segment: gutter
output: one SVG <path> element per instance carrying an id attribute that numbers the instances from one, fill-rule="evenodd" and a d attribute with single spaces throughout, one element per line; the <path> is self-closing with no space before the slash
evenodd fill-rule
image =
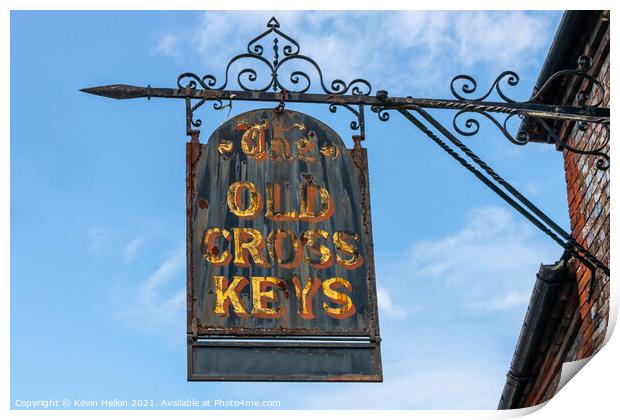
<path id="1" fill-rule="evenodd" d="M 568 267 L 567 258 L 564 257 L 552 265 L 541 265 L 518 341 L 498 407 L 500 409 L 523 408 L 522 402 L 527 386 L 535 382 L 537 375 L 533 368 L 541 348 L 545 343 L 545 331 L 556 331 L 551 314 L 554 310 L 555 304 L 560 301 L 560 296 L 565 293 L 568 287 L 574 286 Z"/>

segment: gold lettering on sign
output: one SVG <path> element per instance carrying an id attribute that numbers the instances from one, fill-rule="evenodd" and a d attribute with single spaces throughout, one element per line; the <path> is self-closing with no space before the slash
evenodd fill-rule
<path id="1" fill-rule="evenodd" d="M 238 316 L 242 317 L 246 317 L 249 315 L 239 300 L 239 292 L 249 284 L 248 280 L 242 276 L 234 276 L 232 281 L 229 285 L 227 279 L 222 276 L 214 276 L 216 302 L 214 312 L 220 316 L 229 317 L 229 307 L 232 303 L 234 313 Z"/>
<path id="2" fill-rule="evenodd" d="M 313 144 L 311 141 L 305 138 L 302 138 L 296 141 L 296 158 L 301 161 L 312 163 L 316 162 L 316 156 L 312 154 Z"/>
<path id="3" fill-rule="evenodd" d="M 265 137 L 266 131 L 269 127 L 270 124 L 268 120 L 264 120 L 262 123 L 250 125 L 246 123 L 238 123 L 236 127 L 237 131 L 244 131 L 241 140 L 241 149 L 247 156 L 257 160 L 263 160 L 266 156 Z"/>
<path id="4" fill-rule="evenodd" d="M 286 139 L 280 138 L 273 138 L 270 143 L 270 148 L 269 155 L 271 160 L 282 160 L 289 161 L 293 159 L 290 148 L 291 149 L 290 145 Z"/>
<path id="5" fill-rule="evenodd" d="M 222 251 L 213 243 L 218 236 L 224 237 L 229 242 L 231 238 L 230 232 L 225 229 L 214 227 L 215 228 L 210 228 L 205 231 L 203 239 L 203 257 L 212 264 L 218 266 L 224 266 L 229 264 L 233 256 L 226 250 Z"/>
<path id="6" fill-rule="evenodd" d="M 335 146 L 329 146 L 327 144 L 320 148 L 320 152 L 323 156 L 328 157 L 332 159 L 336 159 L 339 155 L 339 149 Z"/>
<path id="7" fill-rule="evenodd" d="M 298 314 L 301 319 L 314 319 L 315 317 L 313 311 L 312 300 L 314 296 L 321 287 L 321 281 L 317 278 L 309 278 L 303 287 L 301 285 L 297 276 L 294 274 L 293 282 L 298 303 Z"/>
<path id="8" fill-rule="evenodd" d="M 308 137 L 302 137 L 292 141 L 292 145 L 283 133 L 294 128 L 303 132 L 307 129 L 304 124 L 296 123 L 289 127 L 280 127 L 277 123 L 273 123 L 273 135 L 267 146 L 267 133 L 271 125 L 270 120 L 265 120 L 261 123 L 239 122 L 234 129 L 243 132 L 240 143 L 242 152 L 249 158 L 260 161 L 264 160 L 268 156 L 271 161 L 290 161 L 295 159 L 309 163 L 316 163 L 317 157 L 314 151 L 318 146 L 315 135 L 312 130 L 308 132 Z M 325 144 L 318 151 L 322 156 L 336 160 L 340 154 L 339 148 L 333 145 Z M 221 139 L 217 147 L 220 155 L 228 155 L 234 150 L 233 141 Z M 294 143 L 294 151 L 292 149 Z"/>
<path id="9" fill-rule="evenodd" d="M 335 230 L 336 226 L 351 217 L 359 217 L 359 213 L 342 215 L 336 220 L 330 220 L 341 201 L 335 201 L 326 187 L 332 185 L 340 191 L 348 191 L 351 187 L 347 180 L 327 179 L 325 187 L 317 184 L 319 173 L 306 172 L 319 158 L 325 165 L 334 165 L 328 159 L 335 160 L 346 151 L 328 142 L 319 147 L 316 133 L 299 122 L 284 128 L 282 117 L 256 123 L 240 122 L 234 128 L 241 133 L 234 141 L 222 139 L 217 144 L 218 153 L 223 156 L 240 150 L 244 155 L 237 168 L 224 161 L 223 166 L 242 179 L 256 173 L 261 185 L 247 180 L 232 182 L 228 188 L 222 208 L 231 212 L 222 219 L 227 224 L 231 214 L 243 220 L 256 220 L 250 223 L 238 219 L 238 227 L 209 227 L 204 230 L 201 243 L 203 260 L 215 266 L 223 267 L 224 275 L 212 275 L 213 287 L 208 291 L 215 299 L 215 315 L 229 317 L 281 318 L 295 304 L 281 299 L 296 300 L 296 316 L 302 320 L 313 320 L 319 315 L 337 319 L 345 319 L 356 315 L 357 308 L 353 301 L 353 286 L 345 277 L 338 277 L 346 270 L 356 270 L 364 264 L 360 234 L 346 230 Z M 220 216 L 220 207 L 199 204 L 204 216 L 213 211 L 216 218 Z M 265 232 L 245 225 L 262 225 L 266 222 L 270 229 Z M 284 182 L 281 177 L 288 174 L 299 181 Z M 364 281 L 363 273 L 352 273 L 355 281 Z M 241 267 L 248 270 L 239 270 L 247 276 L 234 276 L 234 270 Z M 323 177 L 332 172 L 315 167 Z M 295 137 L 285 133 L 294 129 L 298 130 Z M 322 229 L 312 224 L 326 222 Z M 285 279 L 264 274 L 285 275 Z M 249 160 L 265 161 L 262 166 Z M 273 139 L 266 138 L 273 129 Z M 325 275 L 320 277 L 319 270 L 325 270 Z M 361 298 L 359 290 L 354 298 Z"/>
<path id="10" fill-rule="evenodd" d="M 333 238 L 334 244 L 337 250 L 341 251 L 349 255 L 349 258 L 344 258 L 339 255 L 341 254 L 336 253 L 336 263 L 345 269 L 352 270 L 357 268 L 362 265 L 363 259 L 360 254 L 357 246 L 347 241 L 348 238 L 352 238 L 357 242 L 360 235 L 346 231 L 338 231 L 334 233 Z"/>
<path id="11" fill-rule="evenodd" d="M 302 255 L 300 241 L 292 230 L 275 229 L 268 235 L 267 246 L 269 255 L 273 263 L 285 268 L 295 268 L 300 264 Z M 288 254 L 288 258 L 285 259 L 285 253 L 283 247 L 284 238 L 288 238 L 291 249 Z"/>
<path id="12" fill-rule="evenodd" d="M 282 196 L 280 184 L 273 184 L 267 183 L 266 188 L 266 211 L 265 216 L 269 219 L 275 221 L 296 221 L 298 216 L 296 210 L 282 211 Z"/>
<path id="13" fill-rule="evenodd" d="M 317 269 L 324 269 L 330 267 L 333 263 L 333 258 L 330 249 L 326 246 L 322 244 L 317 244 L 316 239 L 322 238 L 326 240 L 329 240 L 329 233 L 322 229 L 314 229 L 312 230 L 308 230 L 302 233 L 301 237 L 301 241 L 305 246 L 308 251 L 318 257 L 318 261 L 314 260 L 308 256 L 305 257 L 305 261 L 313 267 Z"/>
<path id="14" fill-rule="evenodd" d="M 260 267 L 270 268 L 270 264 L 266 261 L 264 256 L 265 242 L 261 232 L 252 228 L 233 228 L 234 240 L 234 246 L 235 254 L 233 264 L 243 267 L 250 267 L 249 256 L 251 256 L 255 264 Z"/>
<path id="15" fill-rule="evenodd" d="M 221 140 L 218 145 L 218 152 L 223 155 L 225 155 L 230 154 L 233 150 L 233 142 L 229 140 Z"/>
<path id="16" fill-rule="evenodd" d="M 227 201 L 230 211 L 241 218 L 246 219 L 253 219 L 262 209 L 262 198 L 255 185 L 248 181 L 239 181 L 230 185 L 227 195 Z M 243 205 L 243 199 L 242 194 L 244 190 L 248 190 L 248 205 L 246 209 L 240 209 Z"/>
<path id="17" fill-rule="evenodd" d="M 332 278 L 325 280 L 322 285 L 323 292 L 326 297 L 334 303 L 342 306 L 336 307 L 332 307 L 326 303 L 322 304 L 326 313 L 332 318 L 341 319 L 347 318 L 354 314 L 356 310 L 356 306 L 348 295 L 344 293 L 336 291 L 336 289 L 343 288 L 350 292 L 352 291 L 352 286 L 348 281 L 340 277 L 332 277 Z"/>
<path id="18" fill-rule="evenodd" d="M 284 307 L 274 308 L 276 307 L 267 307 L 267 303 L 275 301 L 275 287 L 280 287 L 281 279 L 273 277 L 252 276 L 252 300 L 253 304 L 252 315 L 258 318 L 280 318 L 284 313 Z"/>
<path id="19" fill-rule="evenodd" d="M 333 215 L 334 207 L 333 199 L 331 198 L 327 189 L 313 184 L 300 184 L 299 188 L 300 202 L 300 212 L 299 219 L 303 221 L 311 222 L 315 223 L 329 219 Z M 319 194 L 320 208 L 319 212 L 315 214 L 315 200 L 317 189 Z"/>
<path id="20" fill-rule="evenodd" d="M 268 219 L 279 222 L 288 221 L 302 221 L 316 223 L 329 219 L 334 213 L 334 202 L 326 188 L 310 183 L 303 183 L 299 185 L 298 194 L 300 210 L 283 210 L 284 202 L 289 201 L 285 199 L 282 186 L 278 184 L 266 183 L 266 204 L 265 215 Z M 234 214 L 243 219 L 254 219 L 263 208 L 263 200 L 262 196 L 254 184 L 248 181 L 239 181 L 230 185 L 227 194 L 228 209 Z M 244 207 L 243 192 L 247 190 L 248 204 Z M 319 202 L 317 211 L 316 201 L 317 197 Z M 290 190 L 286 187 L 284 192 Z"/>
<path id="21" fill-rule="evenodd" d="M 294 158 L 291 152 L 291 146 L 286 138 L 285 139 L 284 133 L 289 130 L 296 128 L 301 131 L 305 130 L 305 125 L 301 123 L 296 123 L 289 127 L 281 127 L 276 121 L 273 125 L 273 137 L 270 142 L 270 147 L 269 156 L 271 160 L 282 161 L 289 161 L 294 159 Z"/>

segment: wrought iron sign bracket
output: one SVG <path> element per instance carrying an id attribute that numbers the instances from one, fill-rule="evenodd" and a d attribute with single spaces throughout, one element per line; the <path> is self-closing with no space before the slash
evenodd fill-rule
<path id="1" fill-rule="evenodd" d="M 179 75 L 175 88 L 160 88 L 132 86 L 119 84 L 81 89 L 86 93 L 118 99 L 150 98 L 173 98 L 186 100 L 186 131 L 193 141 L 198 142 L 202 121 L 193 117 L 197 110 L 210 101 L 214 110 L 232 109 L 232 101 L 273 102 L 277 104 L 276 109 L 284 109 L 285 103 L 303 103 L 328 104 L 330 112 L 336 112 L 339 106 L 345 108 L 355 116 L 349 127 L 358 132 L 353 138 L 356 148 L 365 138 L 365 107 L 369 106 L 381 121 L 389 121 L 391 109 L 399 113 L 494 192 L 543 232 L 563 247 L 569 254 L 583 262 L 592 272 L 590 290 L 593 290 L 597 269 L 609 276 L 609 268 L 594 256 L 515 188 L 501 177 L 448 129 L 429 114 L 428 109 L 444 109 L 456 111 L 451 126 L 459 136 L 470 137 L 480 133 L 481 117 L 491 122 L 508 141 L 521 147 L 533 140 L 525 129 L 520 129 L 514 136 L 508 126 L 513 118 L 527 118 L 538 123 L 546 133 L 546 142 L 555 143 L 557 149 L 596 157 L 597 170 L 608 170 L 611 161 L 606 150 L 610 140 L 610 109 L 602 107 L 605 91 L 603 84 L 588 72 L 592 65 L 592 59 L 580 56 L 577 69 L 557 71 L 526 101 L 516 101 L 505 93 L 506 86 L 515 87 L 519 82 L 519 75 L 512 71 L 505 71 L 496 78 L 489 89 L 481 95 L 475 95 L 479 84 L 472 76 L 458 75 L 451 80 L 450 87 L 454 99 L 441 99 L 389 96 L 387 91 L 378 90 L 373 96 L 371 82 L 358 78 L 349 82 L 339 79 L 327 83 L 319 66 L 313 59 L 300 53 L 300 45 L 291 37 L 280 31 L 280 23 L 274 18 L 270 18 L 266 30 L 248 43 L 245 51 L 231 59 L 226 67 L 223 82 L 219 83 L 216 76 L 209 74 L 202 76 L 189 72 Z M 590 126 L 601 125 L 604 134 L 599 144 L 589 149 L 581 149 L 562 141 L 552 125 L 551 121 L 564 121 L 576 124 L 577 129 L 585 130 Z M 574 77 L 584 88 L 578 92 L 575 105 L 539 103 L 557 79 Z M 240 89 L 230 89 L 229 84 L 234 76 Z M 271 42 L 272 56 L 267 57 L 265 42 Z M 310 93 L 313 82 L 318 86 L 320 93 Z M 449 146 L 438 135 L 448 140 L 459 152 Z M 499 100 L 491 101 L 496 96 Z"/>

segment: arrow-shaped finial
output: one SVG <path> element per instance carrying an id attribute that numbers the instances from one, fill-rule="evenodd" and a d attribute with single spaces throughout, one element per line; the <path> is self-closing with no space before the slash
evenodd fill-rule
<path id="1" fill-rule="evenodd" d="M 80 89 L 80 91 L 91 94 L 101 96 L 117 99 L 129 99 L 145 97 L 150 97 L 150 88 L 149 88 L 120 84 L 116 84 L 114 85 L 100 86 Z"/>
<path id="2" fill-rule="evenodd" d="M 279 22 L 278 21 L 275 17 L 272 16 L 270 20 L 268 21 L 267 26 L 269 28 L 279 28 L 280 26 Z"/>

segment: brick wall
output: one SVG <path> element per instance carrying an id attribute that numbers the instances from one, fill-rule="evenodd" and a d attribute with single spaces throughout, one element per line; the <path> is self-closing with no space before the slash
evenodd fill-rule
<path id="1" fill-rule="evenodd" d="M 574 274 L 575 287 L 570 291 L 571 304 L 566 306 L 560 327 L 548 340 L 544 340 L 544 348 L 539 349 L 539 359 L 535 368 L 538 376 L 528 388 L 521 406 L 536 405 L 548 400 L 556 393 L 563 363 L 590 357 L 599 350 L 605 337 L 609 314 L 609 277 L 597 270 L 595 286 L 589 299 L 590 270 L 577 260 L 572 258 L 570 268 Z M 610 197 L 610 169 L 603 171 L 595 167 L 600 157 L 575 153 L 565 149 L 563 153 L 565 170 L 568 209 L 573 237 L 601 261 L 609 267 Z M 610 84 L 609 79 L 609 25 L 602 36 L 594 36 L 586 45 L 581 54 L 593 57 L 593 65 L 590 73 L 600 80 L 605 89 L 605 95 L 600 106 L 609 107 Z M 576 124 L 565 124 L 560 131 L 560 138 L 567 141 L 568 145 L 578 149 L 587 150 L 597 149 L 604 144 L 607 134 L 601 125 L 591 124 L 581 131 Z M 577 105 L 574 100 L 576 93 L 587 88 L 585 82 L 577 85 L 576 81 L 563 87 L 566 94 L 563 102 Z M 595 86 L 590 92 L 589 104 L 599 100 L 599 93 Z M 609 144 L 602 151 L 609 154 Z"/>
<path id="2" fill-rule="evenodd" d="M 607 266 L 609 266 L 609 232 L 610 228 L 609 195 L 610 169 L 603 171 L 596 169 L 598 156 L 581 155 L 565 150 L 564 155 L 568 198 L 568 206 L 573 237 Z M 588 298 L 590 271 L 580 263 L 575 265 L 577 282 L 578 300 L 577 314 L 581 322 L 578 339 L 579 344 L 574 356 L 577 360 L 590 356 L 598 350 L 605 336 L 609 312 L 609 278 L 599 270 L 596 274 L 596 285 L 590 300 Z M 593 73 L 605 86 L 605 95 L 601 106 L 609 107 L 609 29 L 607 29 L 602 38 L 594 40 L 585 47 L 584 54 L 593 57 Z M 563 136 L 568 136 L 569 144 L 576 148 L 588 150 L 595 149 L 604 144 L 607 134 L 601 125 L 591 124 L 583 132 L 575 126 L 564 128 Z M 595 87 L 590 96 L 590 103 L 600 98 Z M 603 151 L 609 154 L 609 145 Z"/>

